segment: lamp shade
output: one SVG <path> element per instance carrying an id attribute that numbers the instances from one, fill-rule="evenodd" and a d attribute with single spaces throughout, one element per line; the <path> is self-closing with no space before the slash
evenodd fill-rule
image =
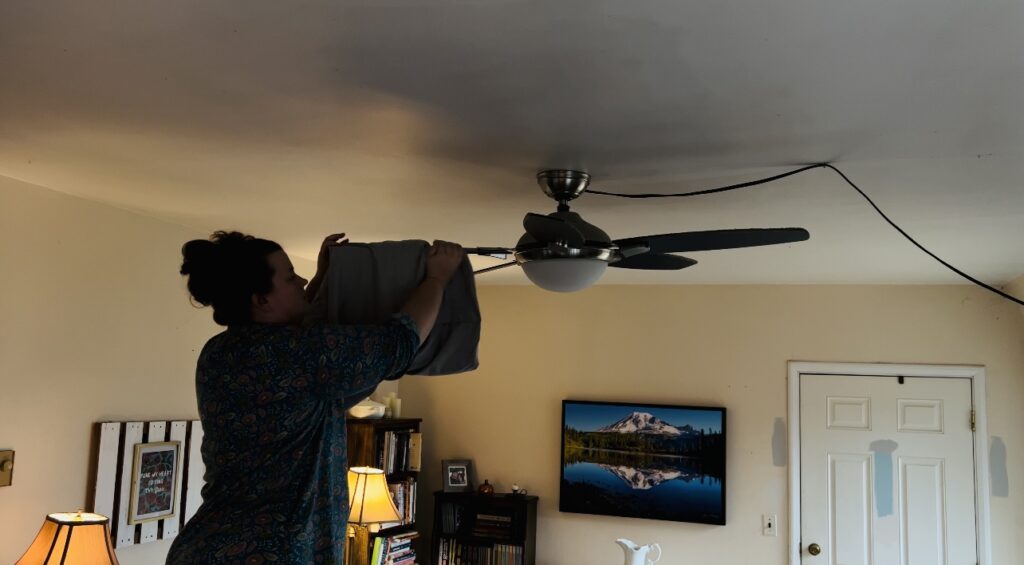
<path id="1" fill-rule="evenodd" d="M 110 540 L 109 521 L 107 517 L 97 514 L 77 512 L 49 514 L 35 539 L 22 557 L 17 561 L 17 565 L 117 565 L 118 561 Z"/>
<path id="2" fill-rule="evenodd" d="M 355 467 L 348 470 L 349 505 L 350 509 L 349 522 L 360 524 L 400 521 L 401 517 L 392 499 L 383 470 L 369 467 Z"/>

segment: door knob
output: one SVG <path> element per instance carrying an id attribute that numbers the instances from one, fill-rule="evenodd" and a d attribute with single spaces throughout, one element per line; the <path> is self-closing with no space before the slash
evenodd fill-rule
<path id="1" fill-rule="evenodd" d="M 808 553 L 813 556 L 815 556 L 819 555 L 821 551 L 821 547 L 817 544 L 813 543 L 808 546 Z"/>

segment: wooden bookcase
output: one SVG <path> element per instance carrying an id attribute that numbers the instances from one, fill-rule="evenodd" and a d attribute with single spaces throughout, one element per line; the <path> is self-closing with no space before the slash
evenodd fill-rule
<path id="1" fill-rule="evenodd" d="M 474 493 L 448 493 L 435 491 L 433 532 L 431 547 L 431 565 L 534 565 L 536 550 L 536 517 L 538 496 L 504 494 L 482 495 Z"/>
<path id="2" fill-rule="evenodd" d="M 367 466 L 385 470 L 389 486 L 402 491 L 397 509 L 406 517 L 403 524 L 386 526 L 379 531 L 371 534 L 367 551 L 371 551 L 376 537 L 393 535 L 416 530 L 416 487 L 419 473 L 421 446 L 412 445 L 413 441 L 418 442 L 422 439 L 412 440 L 412 434 L 419 438 L 421 419 L 415 418 L 347 419 L 348 467 Z"/>

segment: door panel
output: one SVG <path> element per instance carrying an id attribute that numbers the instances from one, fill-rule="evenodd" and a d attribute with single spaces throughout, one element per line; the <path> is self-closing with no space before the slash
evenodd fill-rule
<path id="1" fill-rule="evenodd" d="M 802 564 L 812 565 L 976 565 L 977 559 L 974 493 L 973 435 L 970 428 L 971 392 L 969 379 L 906 377 L 901 385 L 896 377 L 802 374 L 800 379 L 801 511 Z M 812 557 L 806 549 L 812 542 L 821 546 L 821 554 Z"/>
<path id="2" fill-rule="evenodd" d="M 831 474 L 829 491 L 831 495 L 830 512 L 833 525 L 830 534 L 834 562 L 855 565 L 869 565 L 869 553 L 863 550 L 871 545 L 871 462 L 871 454 L 829 454 Z"/>
<path id="3" fill-rule="evenodd" d="M 909 565 L 946 565 L 944 544 L 945 536 L 945 494 L 947 487 L 944 480 L 943 463 L 942 459 L 902 457 L 899 460 L 900 472 L 901 528 L 902 538 L 910 542 L 904 545 L 904 564 Z"/>

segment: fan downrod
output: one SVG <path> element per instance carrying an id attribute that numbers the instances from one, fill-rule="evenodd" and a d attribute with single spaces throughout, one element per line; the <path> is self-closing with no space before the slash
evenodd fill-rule
<path id="1" fill-rule="evenodd" d="M 537 174 L 537 181 L 545 194 L 559 202 L 560 206 L 566 206 L 567 202 L 580 196 L 589 185 L 590 177 L 588 173 L 580 171 L 555 169 L 542 171 Z"/>

